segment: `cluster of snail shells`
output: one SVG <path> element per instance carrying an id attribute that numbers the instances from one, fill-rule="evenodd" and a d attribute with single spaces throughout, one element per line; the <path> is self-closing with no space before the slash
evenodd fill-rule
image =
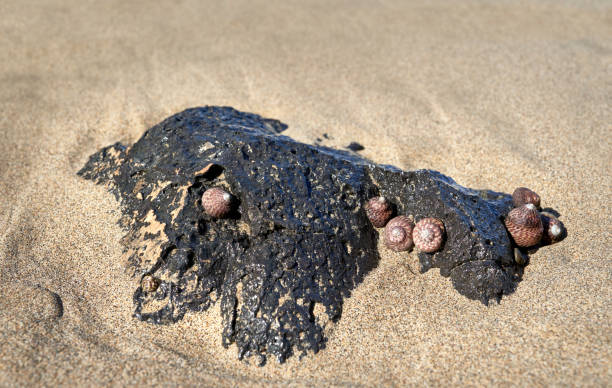
<path id="1" fill-rule="evenodd" d="M 504 221 L 506 227 L 517 246 L 525 248 L 539 244 L 540 242 L 548 244 L 558 241 L 562 236 L 564 228 L 562 223 L 552 214 L 545 212 L 539 213 L 538 208 L 540 205 L 540 196 L 536 193 L 529 189 L 524 187 L 519 187 L 514 192 L 512 197 L 515 208 L 510 211 Z"/>
<path id="2" fill-rule="evenodd" d="M 365 206 L 366 214 L 373 226 L 379 228 L 384 227 L 383 236 L 385 245 L 390 249 L 396 251 L 408 251 L 415 247 L 421 252 L 432 253 L 438 251 L 443 246 L 445 235 L 445 228 L 443 222 L 434 218 L 423 218 L 415 224 L 411 216 L 400 215 L 392 218 L 393 210 L 392 204 L 385 197 L 374 197 L 369 200 Z"/>

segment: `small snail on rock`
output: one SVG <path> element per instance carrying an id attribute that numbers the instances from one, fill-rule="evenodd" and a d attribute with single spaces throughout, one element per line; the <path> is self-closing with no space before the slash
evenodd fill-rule
<path id="1" fill-rule="evenodd" d="M 534 204 L 528 203 L 510 211 L 504 222 L 508 231 L 514 240 L 517 246 L 522 247 L 529 247 L 538 244 L 542 238 L 543 230 L 542 222 L 539 214 Z"/>
<path id="2" fill-rule="evenodd" d="M 415 245 L 421 252 L 430 253 L 438 251 L 443 245 L 445 234 L 445 228 L 443 222 L 435 218 L 425 218 L 419 221 L 416 225 L 413 232 L 413 237 Z"/>
<path id="3" fill-rule="evenodd" d="M 536 208 L 540 208 L 540 196 L 533 191 L 527 188 L 523 187 L 519 187 L 513 192 L 512 197 L 513 203 L 515 207 L 519 207 L 525 204 L 533 204 Z"/>
<path id="4" fill-rule="evenodd" d="M 233 198 L 231 194 L 219 187 L 214 187 L 205 191 L 201 199 L 202 206 L 207 214 L 215 218 L 222 218 L 228 215 L 232 209 Z"/>
<path id="5" fill-rule="evenodd" d="M 409 250 L 414 246 L 413 239 L 413 234 L 414 224 L 411 218 L 407 216 L 397 216 L 387 223 L 384 232 L 384 240 L 387 247 L 395 251 L 405 251 Z"/>
<path id="6" fill-rule="evenodd" d="M 387 223 L 391 217 L 393 210 L 391 205 L 385 197 L 379 196 L 370 199 L 365 206 L 366 214 L 368 218 L 371 222 L 374 227 L 379 228 L 384 227 Z"/>
<path id="7" fill-rule="evenodd" d="M 542 221 L 543 227 L 543 231 L 542 242 L 546 244 L 552 244 L 562 239 L 565 229 L 563 223 L 556 218 L 553 214 L 546 212 L 541 212 L 540 215 Z"/>

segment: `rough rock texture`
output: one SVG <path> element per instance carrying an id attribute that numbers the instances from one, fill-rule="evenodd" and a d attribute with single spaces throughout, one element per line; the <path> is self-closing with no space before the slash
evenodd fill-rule
<path id="1" fill-rule="evenodd" d="M 515 263 L 511 244 L 501 218 L 512 206 L 511 196 L 505 194 L 467 189 L 440 173 L 428 170 L 402 171 L 394 167 L 377 165 L 348 152 L 299 143 L 277 134 L 287 127 L 279 122 L 225 107 L 206 107 L 185 110 L 149 129 L 132 147 L 116 144 L 105 148 L 93 155 L 79 174 L 98 183 L 104 183 L 120 198 L 124 215 L 120 222 L 128 231 L 122 242 L 126 246 L 127 267 L 134 276 L 152 275 L 162 282 L 155 291 L 147 293 L 139 286 L 134 293 L 135 317 L 155 323 L 177 322 L 188 310 L 205 310 L 216 302 L 220 302 L 224 326 L 222 337 L 224 345 L 237 344 L 240 357 L 256 355 L 261 364 L 272 354 L 282 361 L 294 352 L 319 351 L 324 345 L 323 327 L 341 316 L 343 301 L 378 262 L 377 242 L 378 234 L 367 219 L 363 205 L 373 196 L 383 195 L 395 204 L 398 214 L 414 215 L 416 221 L 427 216 L 443 220 L 448 238 L 442 250 L 433 254 L 419 253 L 423 272 L 437 266 L 443 276 L 450 277 L 456 289 L 465 296 L 487 303 L 513 291 L 522 274 L 522 267 Z M 224 186 L 238 201 L 236 211 L 225 219 L 213 219 L 204 213 L 199 200 L 206 188 Z"/>

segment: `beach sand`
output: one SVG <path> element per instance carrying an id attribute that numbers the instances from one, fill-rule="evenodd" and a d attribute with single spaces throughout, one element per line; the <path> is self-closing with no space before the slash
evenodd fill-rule
<path id="1" fill-rule="evenodd" d="M 145 1 L 4 1 L 0 3 L 0 306 L 0 386 L 13 385 L 267 385 L 310 386 L 437 385 L 604 386 L 612 382 L 612 282 L 610 216 L 612 197 L 612 3 L 605 1 L 468 1 L 456 2 L 362 1 L 226 2 L 177 1 L 155 6 Z M 289 126 L 285 134 L 303 142 L 342 148 L 354 140 L 366 146 L 360 155 L 405 169 L 430 168 L 448 175 L 464 186 L 510 192 L 520 185 L 539 192 L 545 205 L 558 210 L 569 234 L 563 242 L 534 252 L 516 292 L 487 307 L 460 295 L 436 269 L 419 275 L 416 255 L 382 252 L 382 259 L 344 303 L 341 320 L 327 331 L 328 341 L 325 350 L 280 365 L 273 359 L 261 368 L 237 360 L 236 347 L 222 348 L 219 306 L 202 313 L 188 313 L 180 323 L 167 326 L 148 325 L 133 318 L 132 295 L 138 280 L 126 275 L 122 253 L 119 205 L 108 191 L 75 175 L 93 152 L 117 141 L 132 143 L 151 125 L 188 107 L 222 104 L 280 120 Z"/>

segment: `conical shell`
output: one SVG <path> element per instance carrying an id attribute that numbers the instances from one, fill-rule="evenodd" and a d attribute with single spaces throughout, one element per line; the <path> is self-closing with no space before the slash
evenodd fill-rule
<path id="1" fill-rule="evenodd" d="M 205 191 L 202 197 L 201 202 L 204 209 L 206 213 L 213 217 L 217 218 L 221 218 L 227 215 L 232 209 L 232 197 L 229 193 L 222 189 L 218 187 L 214 187 Z"/>
<path id="2" fill-rule="evenodd" d="M 541 218 L 534 204 L 526 204 L 511 210 L 505 220 L 505 226 L 518 247 L 529 247 L 538 244 L 542 238 L 543 228 Z"/>
<path id="3" fill-rule="evenodd" d="M 365 206 L 366 214 L 369 220 L 370 220 L 374 227 L 379 228 L 384 227 L 391 217 L 392 213 L 392 206 L 386 198 L 382 197 L 374 197 L 369 200 Z"/>
<path id="4" fill-rule="evenodd" d="M 443 222 L 435 218 L 425 218 L 416 223 L 413 233 L 413 239 L 416 247 L 422 252 L 430 253 L 440 250 L 443 244 L 445 236 L 445 228 Z"/>
<path id="5" fill-rule="evenodd" d="M 414 224 L 411 218 L 406 216 L 397 216 L 388 222 L 384 230 L 384 241 L 387 247 L 395 251 L 406 251 L 411 249 L 414 245 L 412 236 Z"/>
<path id="6" fill-rule="evenodd" d="M 523 187 L 518 187 L 513 193 L 512 197 L 514 206 L 517 207 L 530 203 L 534 205 L 538 208 L 540 207 L 540 196 L 533 191 L 527 188 Z"/>
<path id="7" fill-rule="evenodd" d="M 562 239 L 565 232 L 564 224 L 555 217 L 543 214 L 540 214 L 543 226 L 542 244 L 552 244 Z"/>

